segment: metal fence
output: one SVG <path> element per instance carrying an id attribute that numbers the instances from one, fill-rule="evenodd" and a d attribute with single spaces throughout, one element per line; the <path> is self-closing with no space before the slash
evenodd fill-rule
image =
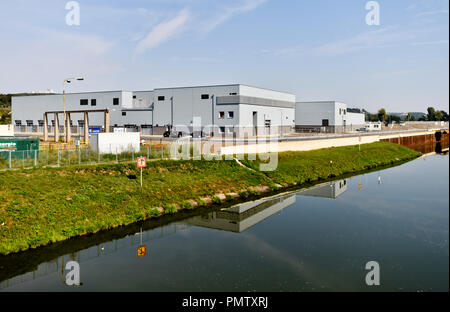
<path id="1" fill-rule="evenodd" d="M 73 166 L 132 162 L 136 161 L 137 157 L 146 156 L 149 160 L 168 159 L 169 157 L 170 145 L 157 145 L 155 146 L 142 147 L 138 153 L 133 151 L 114 154 L 101 154 L 88 149 L 83 149 L 79 148 L 74 150 L 66 149 L 47 150 L 0 151 L 0 170 L 47 167 L 58 167 Z"/>

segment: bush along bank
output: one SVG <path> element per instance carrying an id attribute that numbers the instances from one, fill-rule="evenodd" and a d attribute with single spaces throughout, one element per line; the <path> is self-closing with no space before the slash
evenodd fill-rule
<path id="1" fill-rule="evenodd" d="M 240 164 L 235 161 L 161 161 L 149 162 L 143 174 L 143 188 L 140 187 L 139 172 L 134 163 L 65 168 L 51 168 L 0 172 L 0 254 L 9 254 L 80 236 L 114 228 L 153 218 L 158 218 L 166 214 L 174 214 L 181 210 L 192 210 L 196 208 L 222 204 L 234 200 L 245 200 L 252 197 L 276 192 L 293 187 L 372 169 L 404 162 L 418 157 L 420 154 L 404 147 L 389 143 L 375 143 L 361 146 L 361 151 L 356 147 L 343 147 L 304 152 L 294 152 L 280 153 L 278 167 L 274 172 L 259 172 L 260 161 L 244 160 Z"/>

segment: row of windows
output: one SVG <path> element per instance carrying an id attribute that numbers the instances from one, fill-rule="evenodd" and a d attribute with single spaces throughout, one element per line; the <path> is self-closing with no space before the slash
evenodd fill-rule
<path id="1" fill-rule="evenodd" d="M 201 97 L 202 100 L 208 100 L 210 97 L 210 95 L 208 94 L 202 94 Z M 158 96 L 158 101 L 165 101 L 165 96 Z"/>
<path id="2" fill-rule="evenodd" d="M 228 119 L 233 119 L 234 117 L 234 112 L 232 111 L 228 111 L 227 116 Z M 226 112 L 223 111 L 219 112 L 219 119 L 225 119 L 225 113 Z"/>
<path id="3" fill-rule="evenodd" d="M 89 100 L 87 99 L 81 99 L 80 101 L 80 105 L 85 106 L 89 105 Z M 206 100 L 210 99 L 210 95 L 208 94 L 202 94 L 201 97 L 202 100 Z M 119 105 L 119 98 L 114 98 L 113 101 L 113 105 Z M 165 101 L 165 96 L 158 96 L 158 101 Z M 96 99 L 91 99 L 91 106 L 96 106 Z M 230 93 L 230 95 L 237 95 L 237 93 Z M 133 98 L 134 99 L 138 98 L 134 95 Z"/>
<path id="4" fill-rule="evenodd" d="M 206 100 L 210 99 L 210 95 L 208 94 L 201 94 L 201 100 Z M 165 96 L 158 96 L 158 101 L 165 101 Z M 231 96 L 237 95 L 237 93 L 229 93 L 230 97 Z M 136 98 L 135 95 L 134 98 Z"/>
<path id="5" fill-rule="evenodd" d="M 89 105 L 89 100 L 87 99 L 80 99 L 80 104 L 81 106 L 85 106 Z M 118 98 L 113 98 L 113 105 L 118 106 L 120 102 L 120 99 Z M 96 106 L 97 104 L 96 99 L 91 99 L 91 106 Z"/>
<path id="6" fill-rule="evenodd" d="M 343 115 L 341 114 L 346 115 L 347 111 L 346 109 L 339 109 L 339 115 Z"/>

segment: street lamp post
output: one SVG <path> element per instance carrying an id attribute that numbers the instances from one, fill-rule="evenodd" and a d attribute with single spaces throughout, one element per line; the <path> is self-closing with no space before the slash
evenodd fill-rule
<path id="1" fill-rule="evenodd" d="M 64 115 L 64 142 L 68 142 L 67 130 L 66 109 L 66 96 L 65 87 L 66 83 L 71 83 L 72 79 L 73 80 L 83 81 L 85 79 L 81 77 L 78 78 L 68 78 L 63 81 L 63 97 Z"/>

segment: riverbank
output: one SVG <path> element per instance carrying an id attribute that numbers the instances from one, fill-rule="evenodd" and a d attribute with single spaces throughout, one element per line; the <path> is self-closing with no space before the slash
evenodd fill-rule
<path id="1" fill-rule="evenodd" d="M 378 167 L 400 163 L 416 158 L 421 154 L 399 145 L 378 142 L 361 146 L 360 153 L 357 146 L 333 148 L 314 151 L 280 153 L 277 171 L 263 173 L 249 168 L 259 169 L 259 162 L 246 160 L 242 161 L 246 168 L 234 161 L 160 161 L 150 162 L 143 175 L 143 188 L 139 187 L 139 173 L 135 164 L 115 164 L 84 167 L 36 169 L 0 173 L 0 254 L 9 254 L 65 240 L 74 237 L 98 232 L 152 218 L 158 218 L 165 214 L 174 214 L 181 210 L 220 204 L 226 201 L 246 199 L 250 196 L 257 196 L 263 193 L 268 194 L 300 185 L 337 177 L 342 175 L 360 172 Z"/>

